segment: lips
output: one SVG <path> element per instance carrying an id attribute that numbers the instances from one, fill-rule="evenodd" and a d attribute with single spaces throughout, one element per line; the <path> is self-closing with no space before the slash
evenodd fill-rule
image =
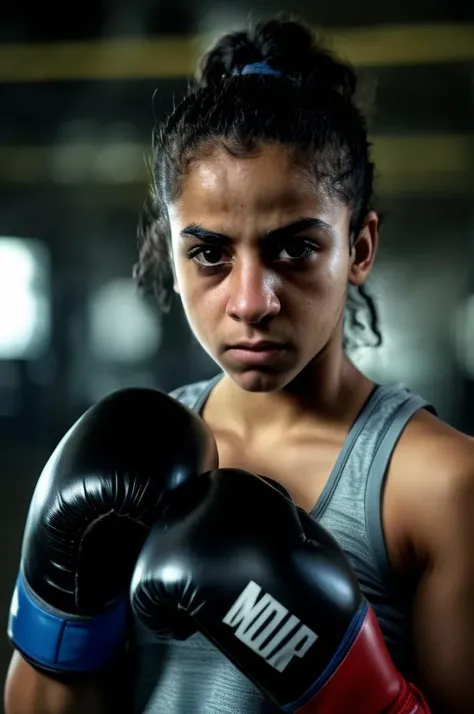
<path id="1" fill-rule="evenodd" d="M 231 345 L 226 349 L 233 349 L 250 351 L 255 352 L 263 352 L 267 351 L 280 350 L 286 346 L 282 343 L 275 342 L 269 341 L 261 341 L 257 342 L 243 342 Z"/>
<path id="2" fill-rule="evenodd" d="M 281 360 L 286 351 L 288 346 L 283 343 L 265 340 L 256 342 L 242 342 L 232 345 L 227 348 L 227 353 L 234 364 L 244 368 L 254 369 L 259 367 L 264 368 L 270 368 L 277 365 Z"/>

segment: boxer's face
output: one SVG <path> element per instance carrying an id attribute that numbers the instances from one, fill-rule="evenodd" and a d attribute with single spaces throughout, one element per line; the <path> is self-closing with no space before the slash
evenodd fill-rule
<path id="1" fill-rule="evenodd" d="M 204 348 L 237 384 L 250 391 L 271 391 L 283 388 L 303 370 L 333 341 L 340 338 L 348 282 L 363 282 L 371 264 L 362 245 L 365 262 L 356 257 L 357 250 L 350 250 L 349 232 L 350 208 L 307 180 L 284 149 L 268 145 L 256 157 L 236 158 L 221 149 L 193 164 L 184 179 L 180 196 L 169 208 L 176 285 L 192 330 Z"/>

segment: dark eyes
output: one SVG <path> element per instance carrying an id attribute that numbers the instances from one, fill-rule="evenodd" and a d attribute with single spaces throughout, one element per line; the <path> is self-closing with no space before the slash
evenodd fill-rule
<path id="1" fill-rule="evenodd" d="M 308 260 L 313 255 L 317 252 L 317 246 L 306 239 L 295 238 L 280 245 L 270 252 L 267 259 L 274 261 L 291 262 Z M 224 248 L 213 246 L 199 245 L 191 249 L 188 253 L 188 257 L 196 262 L 199 266 L 206 267 L 217 267 L 221 265 L 225 265 L 232 262 L 232 258 L 226 252 Z"/>
<path id="2" fill-rule="evenodd" d="M 308 241 L 300 240 L 296 239 L 287 243 L 282 248 L 281 253 L 286 253 L 286 256 L 279 259 L 299 260 L 303 259 L 316 252 L 316 246 Z"/>
<path id="3" fill-rule="evenodd" d="M 228 262 L 222 260 L 224 253 L 223 249 L 215 247 L 208 248 L 202 247 L 197 247 L 188 252 L 189 257 L 193 259 L 199 264 L 207 266 L 211 265 L 215 266 L 223 262 Z"/>

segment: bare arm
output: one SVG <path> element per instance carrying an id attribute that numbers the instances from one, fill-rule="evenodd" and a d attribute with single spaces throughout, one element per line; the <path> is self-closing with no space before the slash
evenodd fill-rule
<path id="1" fill-rule="evenodd" d="M 414 645 L 421 687 L 429 698 L 436 712 L 455 714 L 466 714 L 474 712 L 474 448 L 472 442 L 461 447 L 461 467 L 442 483 L 434 488 L 428 498 L 428 505 L 419 503 L 418 544 L 423 550 L 426 566 L 417 590 L 414 605 Z"/>
<path id="2" fill-rule="evenodd" d="M 112 704 L 112 697 L 108 681 L 104 678 L 86 678 L 80 682 L 72 684 L 65 684 L 39 672 L 26 662 L 16 651 L 12 658 L 5 683 L 4 698 L 5 714 L 85 714 L 109 714 L 114 708 Z M 127 710 L 122 699 L 120 711 L 126 714 Z M 123 680 L 115 677 L 115 687 Z"/>

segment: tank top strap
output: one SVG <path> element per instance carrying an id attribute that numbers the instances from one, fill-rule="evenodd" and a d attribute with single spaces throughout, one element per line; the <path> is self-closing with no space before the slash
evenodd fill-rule
<path id="1" fill-rule="evenodd" d="M 392 414 L 391 419 L 387 419 L 376 445 L 368 471 L 365 501 L 366 523 L 368 537 L 374 556 L 375 563 L 379 570 L 382 579 L 389 585 L 391 581 L 389 564 L 382 524 L 382 495 L 386 476 L 393 452 L 405 428 L 414 415 L 421 409 L 426 409 L 436 415 L 435 409 L 424 399 L 419 395 L 407 392 L 406 397 Z"/>
<path id="2" fill-rule="evenodd" d="M 358 416 L 345 442 L 324 490 L 311 514 L 335 537 L 354 569 L 363 592 L 374 609 L 392 656 L 400 670 L 406 669 L 411 643 L 407 607 L 391 576 L 382 523 L 382 498 L 385 479 L 392 454 L 406 426 L 417 411 L 424 408 L 436 414 L 433 407 L 422 397 L 412 393 L 402 386 L 380 386 L 375 389 Z"/>
<path id="3" fill-rule="evenodd" d="M 208 380 L 204 380 L 182 386 L 170 392 L 169 395 L 189 408 L 199 414 L 200 414 L 213 388 L 222 378 L 222 373 L 220 373 Z"/>

